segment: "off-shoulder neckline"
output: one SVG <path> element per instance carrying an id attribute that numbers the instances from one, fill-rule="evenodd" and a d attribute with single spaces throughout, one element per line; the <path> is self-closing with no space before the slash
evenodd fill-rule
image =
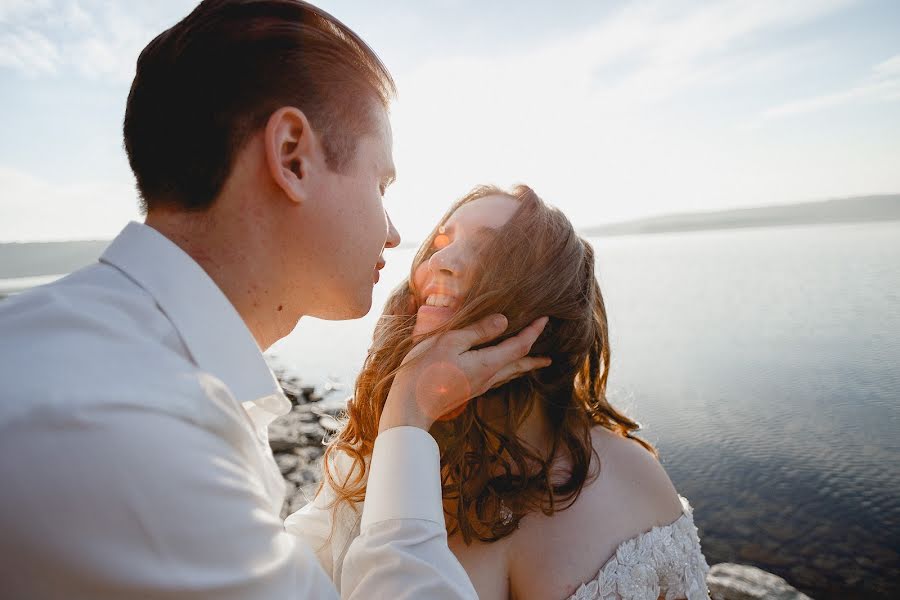
<path id="1" fill-rule="evenodd" d="M 609 562 L 616 558 L 616 553 L 624 544 L 641 539 L 658 531 L 676 527 L 683 519 L 692 519 L 693 510 L 687 498 L 678 494 L 678 498 L 681 504 L 681 513 L 676 519 L 669 523 L 664 525 L 657 525 L 652 527 L 648 530 L 626 539 L 616 546 L 616 550 L 610 558 L 601 567 L 597 573 L 598 575 Z"/>
<path id="2" fill-rule="evenodd" d="M 610 563 L 618 559 L 619 552 L 625 544 L 634 543 L 639 543 L 644 538 L 651 535 L 659 535 L 658 532 L 678 527 L 683 520 L 692 521 L 693 510 L 688 500 L 679 493 L 678 498 L 681 504 L 682 513 L 674 520 L 670 523 L 663 525 L 657 525 L 652 527 L 648 530 L 631 537 L 618 544 L 610 558 L 601 565 L 592 578 L 584 582 L 578 584 L 576 590 L 581 589 L 584 585 L 588 585 L 595 581 L 598 581 L 603 575 Z M 570 600 L 576 597 L 577 592 L 567 597 L 566 600 Z"/>

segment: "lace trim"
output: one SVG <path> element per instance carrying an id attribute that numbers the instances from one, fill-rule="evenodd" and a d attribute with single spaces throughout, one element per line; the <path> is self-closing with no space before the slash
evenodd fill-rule
<path id="1" fill-rule="evenodd" d="M 614 556 L 607 561 L 592 581 L 582 584 L 568 600 L 656 600 L 664 593 L 666 600 L 681 598 L 689 600 L 707 600 L 709 596 L 705 578 L 709 568 L 702 553 L 697 529 L 693 522 L 692 509 L 687 499 L 679 495 L 683 514 L 671 524 L 664 526 L 657 526 L 620 544 Z"/>

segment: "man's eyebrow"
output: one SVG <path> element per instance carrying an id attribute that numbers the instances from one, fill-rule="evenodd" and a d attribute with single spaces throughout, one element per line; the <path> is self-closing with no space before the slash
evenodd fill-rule
<path id="1" fill-rule="evenodd" d="M 384 186 L 388 186 L 392 184 L 396 181 L 396 171 L 394 167 L 391 167 L 384 177 Z"/>

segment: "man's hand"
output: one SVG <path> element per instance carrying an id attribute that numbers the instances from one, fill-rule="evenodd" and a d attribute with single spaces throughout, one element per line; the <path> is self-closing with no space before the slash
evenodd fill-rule
<path id="1" fill-rule="evenodd" d="M 476 350 L 470 348 L 492 341 L 506 330 L 508 320 L 502 315 L 492 315 L 466 328 L 430 338 L 414 347 L 404 359 L 403 366 L 415 357 L 416 363 L 399 371 L 394 380 L 380 420 L 379 432 L 398 426 L 409 425 L 428 430 L 434 422 L 443 416 L 454 416 L 460 413 L 470 399 L 533 370 L 550 365 L 550 359 L 543 357 L 528 357 L 528 353 L 547 323 L 547 317 L 539 318 L 515 336 L 493 346 Z"/>

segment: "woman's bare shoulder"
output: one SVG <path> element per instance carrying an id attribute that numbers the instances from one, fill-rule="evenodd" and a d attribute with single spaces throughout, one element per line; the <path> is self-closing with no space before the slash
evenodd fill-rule
<path id="1" fill-rule="evenodd" d="M 603 487 L 602 493 L 610 499 L 615 498 L 625 502 L 620 506 L 634 516 L 631 520 L 639 528 L 641 523 L 651 526 L 671 523 L 682 514 L 682 506 L 678 494 L 667 473 L 657 457 L 637 441 L 620 435 L 601 427 L 596 427 L 592 432 L 592 439 L 599 458 L 600 475 L 590 485 Z"/>
<path id="2" fill-rule="evenodd" d="M 666 472 L 654 455 L 637 442 L 599 427 L 592 431 L 592 443 L 599 459 L 598 476 L 586 483 L 578 499 L 571 507 L 550 516 L 531 514 L 523 519 L 519 530 L 513 536 L 510 570 L 510 584 L 520 597 L 566 597 L 573 592 L 567 586 L 591 580 L 622 543 L 656 527 L 671 524 L 683 514 L 680 499 Z M 559 576 L 549 580 L 539 574 L 552 572 Z"/>

